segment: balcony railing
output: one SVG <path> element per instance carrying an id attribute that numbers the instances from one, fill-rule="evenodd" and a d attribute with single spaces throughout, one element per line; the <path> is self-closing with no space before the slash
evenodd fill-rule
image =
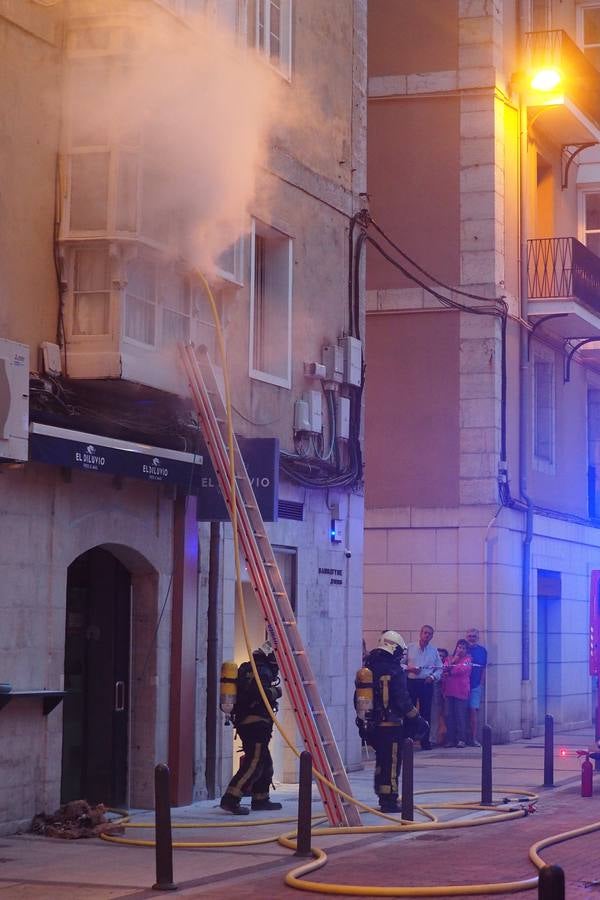
<path id="1" fill-rule="evenodd" d="M 530 300 L 569 298 L 575 299 L 600 316 L 600 258 L 575 238 L 559 238 L 537 239 L 528 241 L 528 292 Z"/>
<path id="2" fill-rule="evenodd" d="M 590 119 L 597 125 L 600 123 L 600 73 L 574 41 L 562 30 L 531 32 L 525 35 L 525 49 L 527 68 L 531 71 L 547 68 L 558 68 L 562 74 L 563 84 L 561 91 Z"/>

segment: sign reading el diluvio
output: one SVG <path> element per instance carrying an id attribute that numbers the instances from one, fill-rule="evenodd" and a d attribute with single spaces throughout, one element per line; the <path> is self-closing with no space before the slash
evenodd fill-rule
<path id="1" fill-rule="evenodd" d="M 276 521 L 278 516 L 279 470 L 279 441 L 275 438 L 248 438 L 238 437 L 238 443 L 256 498 L 258 506 L 264 521 Z M 227 521 L 229 517 L 218 482 L 209 458 L 206 454 L 203 469 L 198 488 L 198 521 Z"/>
<path id="2" fill-rule="evenodd" d="M 150 482 L 172 484 L 185 493 L 198 495 L 198 521 L 227 521 L 229 517 L 215 473 L 205 447 L 195 454 L 150 447 L 103 436 L 71 432 L 67 429 L 34 424 L 29 439 L 29 451 L 31 460 L 74 469 L 140 479 Z M 262 517 L 266 521 L 276 521 L 278 516 L 279 460 L 279 441 L 275 438 L 237 438 Z"/>

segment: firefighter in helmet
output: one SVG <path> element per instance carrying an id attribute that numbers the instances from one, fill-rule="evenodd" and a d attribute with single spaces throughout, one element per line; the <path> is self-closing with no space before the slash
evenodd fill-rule
<path id="1" fill-rule="evenodd" d="M 242 796 L 251 794 L 251 810 L 280 810 L 283 804 L 269 800 L 269 791 L 273 775 L 273 763 L 269 748 L 273 727 L 273 722 L 260 693 L 250 662 L 240 664 L 236 682 L 237 694 L 231 718 L 242 743 L 242 757 L 238 771 L 234 775 L 220 801 L 221 808 L 235 815 L 248 815 L 249 809 L 241 804 Z M 277 701 L 281 696 L 279 672 L 273 649 L 268 640 L 252 653 L 263 689 L 274 712 L 278 709 Z"/>
<path id="2" fill-rule="evenodd" d="M 419 715 L 409 696 L 405 671 L 400 665 L 407 646 L 402 636 L 397 631 L 387 630 L 381 634 L 377 647 L 367 655 L 363 665 L 372 673 L 373 696 L 372 707 L 363 718 L 357 717 L 357 723 L 362 738 L 375 749 L 376 758 L 374 788 L 379 800 L 380 809 L 385 812 L 401 812 L 398 803 L 398 784 L 401 766 L 402 741 L 407 737 L 416 738 L 428 731 L 428 723 Z"/>

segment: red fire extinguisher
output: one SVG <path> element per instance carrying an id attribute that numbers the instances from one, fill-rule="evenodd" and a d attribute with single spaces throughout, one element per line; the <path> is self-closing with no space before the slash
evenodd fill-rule
<path id="1" fill-rule="evenodd" d="M 593 797 L 593 765 L 590 759 L 590 752 L 582 750 L 577 752 L 578 756 L 583 757 L 581 769 L 581 797 Z"/>

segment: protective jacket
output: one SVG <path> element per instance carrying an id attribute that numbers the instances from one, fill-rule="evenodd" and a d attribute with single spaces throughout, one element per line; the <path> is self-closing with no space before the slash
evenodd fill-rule
<path id="1" fill-rule="evenodd" d="M 262 720 L 271 722 L 271 718 L 260 693 L 250 662 L 244 662 L 239 667 L 237 679 L 237 696 L 232 715 L 232 720 L 237 728 L 244 723 Z M 266 657 L 261 654 L 255 654 L 254 659 L 262 686 L 273 710 L 277 712 L 277 701 L 281 696 L 281 690 L 279 686 L 278 667 L 274 662 L 268 662 Z"/>
<path id="2" fill-rule="evenodd" d="M 408 692 L 406 674 L 398 660 L 385 650 L 377 648 L 370 652 L 364 663 L 373 673 L 373 711 L 371 717 L 371 723 L 375 726 L 384 722 L 401 724 L 406 716 L 415 717 L 417 713 Z"/>

